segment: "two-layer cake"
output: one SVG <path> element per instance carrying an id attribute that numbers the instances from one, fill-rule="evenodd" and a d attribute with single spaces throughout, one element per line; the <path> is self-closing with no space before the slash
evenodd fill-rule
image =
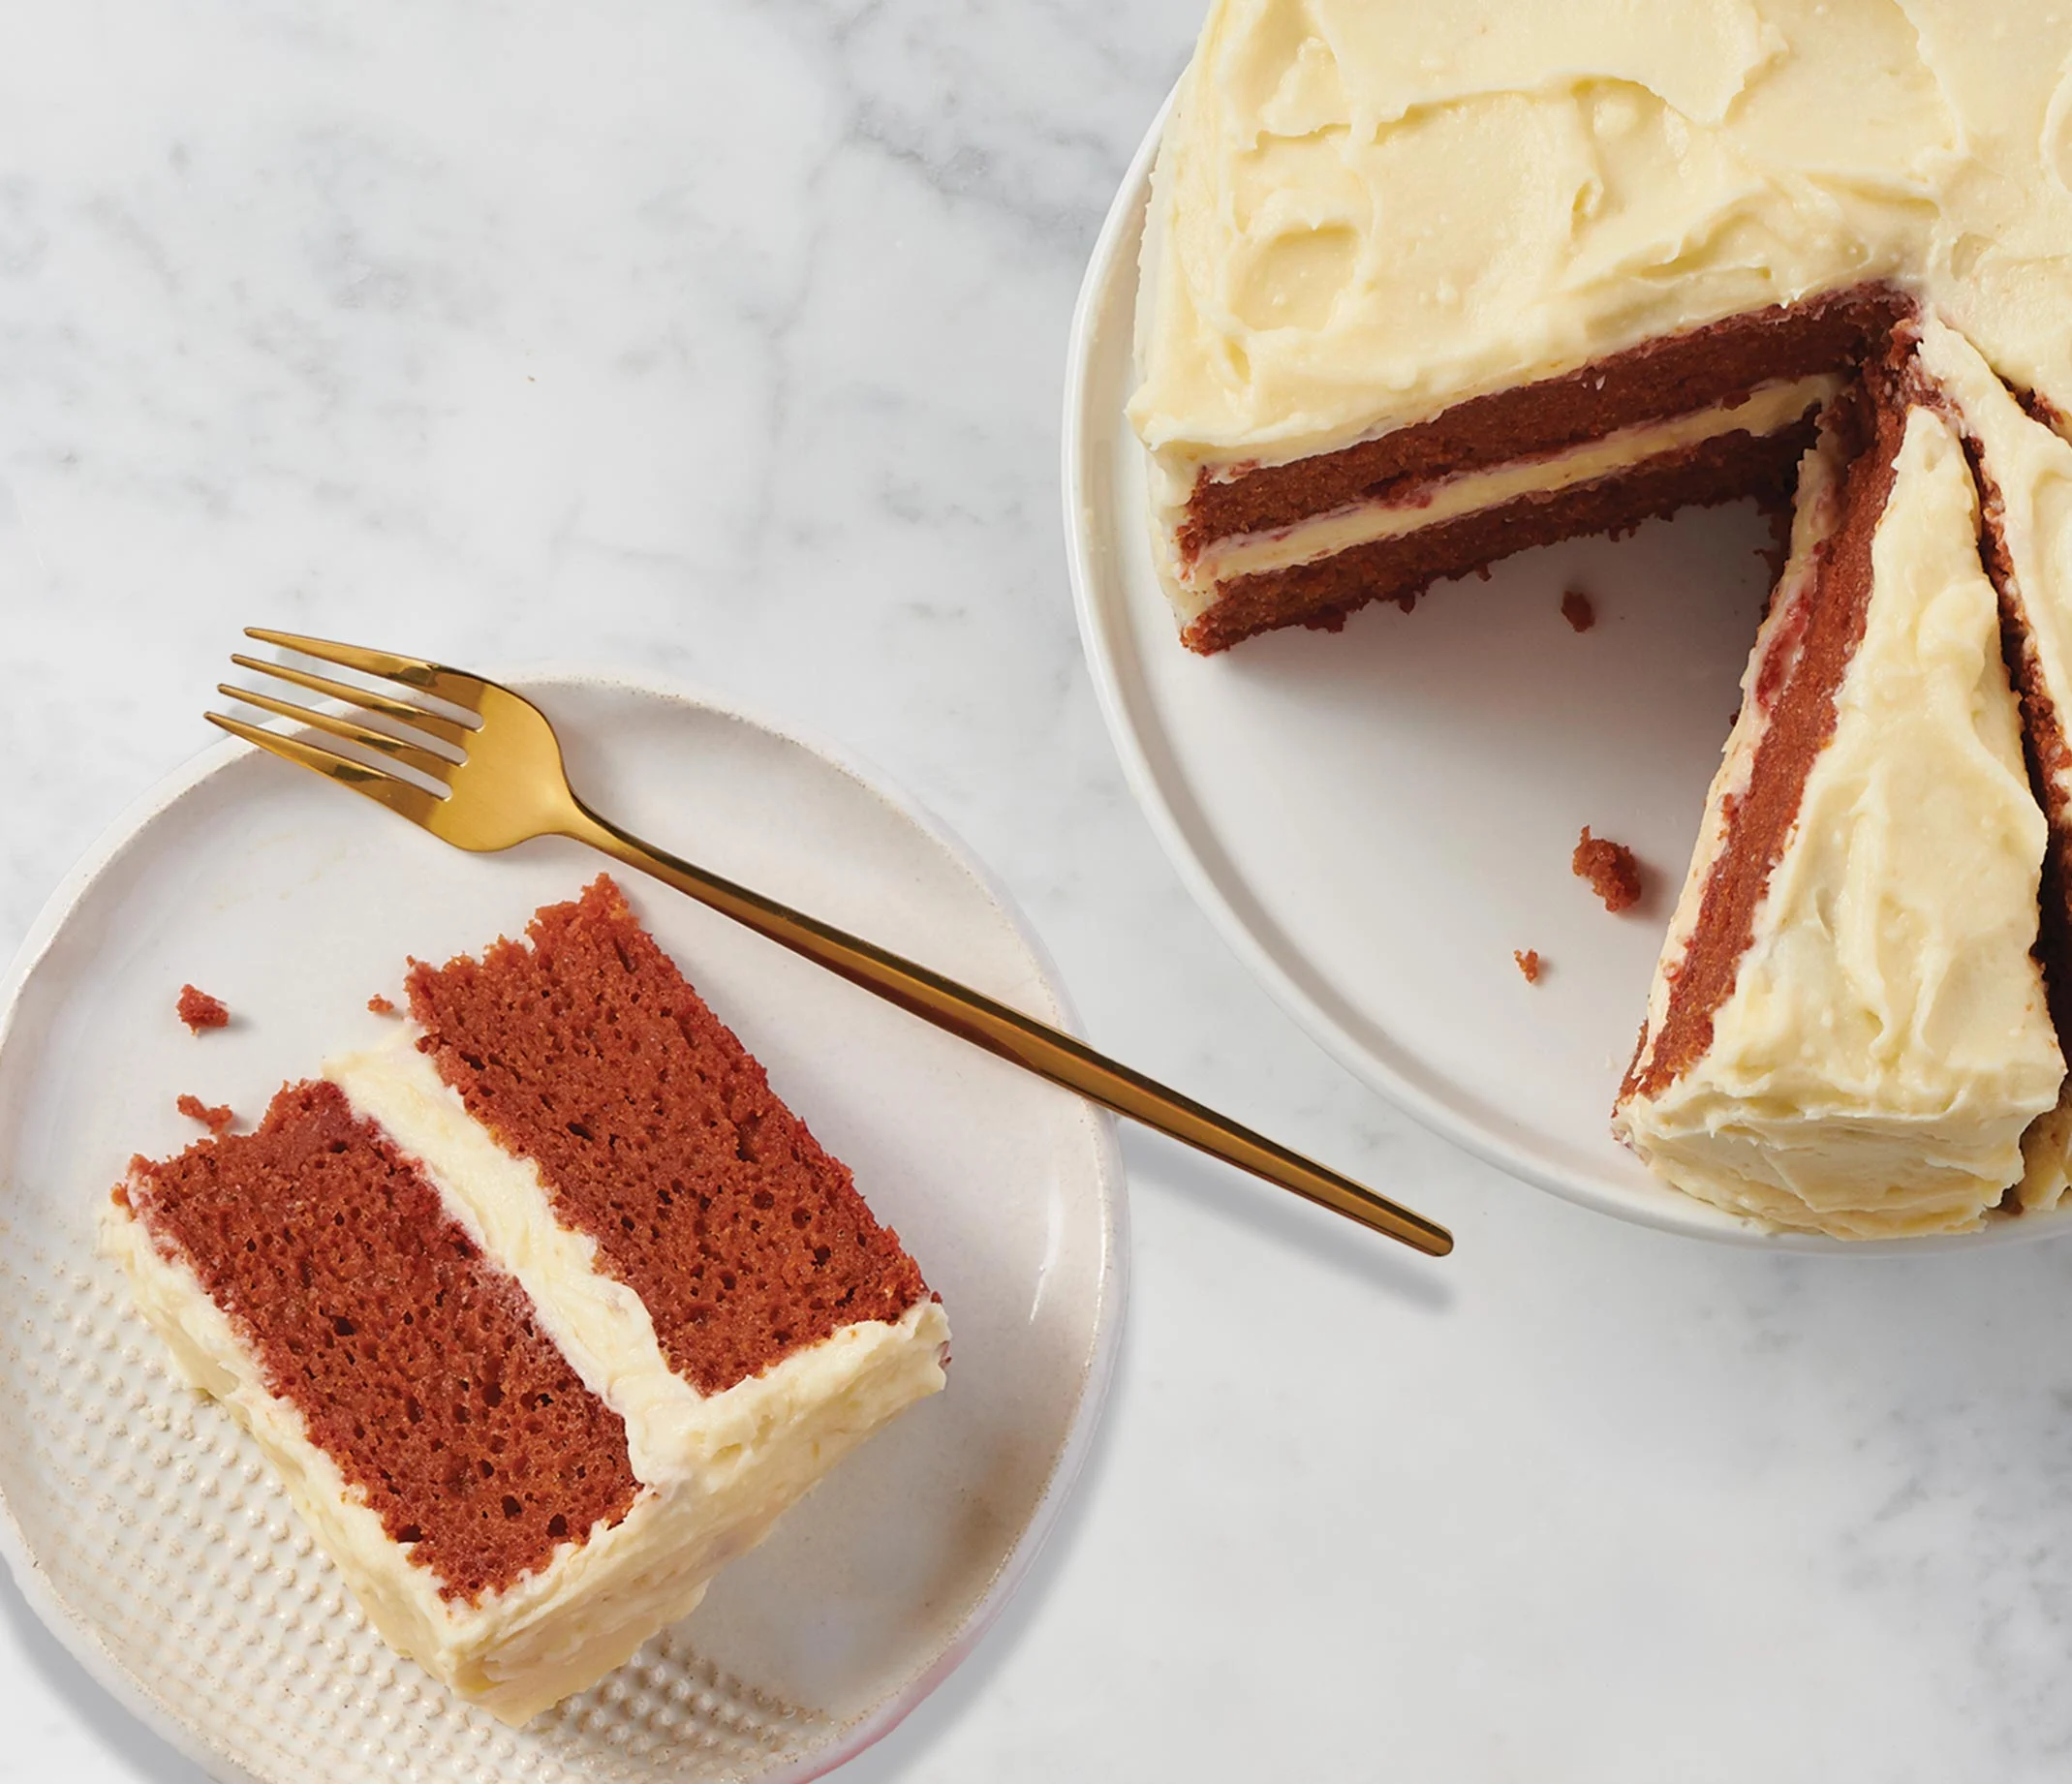
<path id="1" fill-rule="evenodd" d="M 1218 0 L 1172 105 L 1146 218 L 1131 417 L 1150 457 L 1154 555 L 1186 644 L 1212 653 L 1278 625 L 1334 625 L 1366 600 L 1399 600 L 1526 546 L 1744 495 L 1796 510 L 1791 555 L 1766 619 L 1615 1118 L 1616 1129 L 1668 1182 L 1762 1221 L 1856 1237 L 1974 1227 L 1989 1210 L 2050 1207 L 2066 1186 L 2065 1037 L 2072 1036 L 2072 757 L 2061 721 L 2072 687 L 2072 12 L 2031 0 L 1981 10 L 1953 0 Z"/>
<path id="2" fill-rule="evenodd" d="M 629 910 L 616 886 L 602 878 L 577 901 L 540 911 L 523 941 L 409 973 L 410 1024 L 381 1048 L 328 1061 L 320 1080 L 284 1087 L 254 1133 L 202 1141 L 164 1164 L 139 1158 L 104 1212 L 103 1238 L 186 1374 L 247 1425 L 381 1634 L 467 1696 L 517 1723 L 591 1682 L 697 1603 L 709 1580 L 864 1437 L 943 1383 L 948 1325 L 912 1258 Z"/>

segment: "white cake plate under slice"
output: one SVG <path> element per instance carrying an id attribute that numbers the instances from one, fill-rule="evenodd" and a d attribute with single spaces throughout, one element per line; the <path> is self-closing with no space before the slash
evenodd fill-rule
<path id="1" fill-rule="evenodd" d="M 1063 472 L 1069 564 L 1084 646 L 1127 777 L 1183 878 L 1234 950 L 1275 998 L 1348 1069 L 1438 1131 L 1526 1181 L 1601 1212 L 1689 1235 L 1803 1250 L 1968 1247 L 2072 1232 L 2066 1214 L 1992 1222 L 1976 1234 L 1862 1245 L 1768 1231 L 1664 1187 L 1610 1137 L 1607 1118 L 1644 1013 L 1652 969 L 1692 846 L 1769 585 L 1769 527 L 1747 503 L 1648 524 L 1627 540 L 1581 539 L 1519 555 L 1481 578 L 1438 586 L 1409 613 L 1380 603 L 1355 613 L 1338 634 L 1289 628 L 1205 660 L 1181 646 L 1148 546 L 1144 457 L 1127 422 L 1139 247 L 1161 112 L 1124 180 L 1085 275 L 1067 353 Z M 1569 869 L 1583 826 L 1637 850 L 1648 891 L 1638 907 L 1612 917 Z M 1579 635 L 1560 612 L 1567 589 L 1588 592 L 1596 624 Z M 1539 983 L 1528 984 L 1512 956 L 1530 949 L 1546 964 Z"/>
<path id="2" fill-rule="evenodd" d="M 937 1031 L 654 883 L 621 875 L 635 908 L 923 1265 L 954 1326 L 949 1387 L 874 1438 L 714 1584 L 703 1607 L 589 1692 L 512 1733 L 383 1647 L 230 1417 L 180 1384 L 91 1239 L 94 1209 L 137 1151 L 163 1156 L 200 1134 L 172 1106 L 184 1091 L 253 1120 L 282 1082 L 389 1030 L 364 1005 L 372 993 L 398 995 L 406 956 L 439 961 L 521 928 L 534 907 L 571 896 L 604 865 L 573 845 L 534 844 L 504 856 L 468 856 L 308 775 L 234 743 L 208 751 L 129 812 L 51 900 L 0 990 L 0 1543 L 29 1601 L 98 1679 L 216 1777 L 325 1784 L 591 1784 L 814 1776 L 885 1733 L 959 1662 L 1027 1569 L 1077 1468 L 1106 1386 L 1125 1281 L 1125 1204 L 1112 1123 L 1074 1098 Z M 1070 1025 L 1055 970 L 1005 895 L 957 843 L 911 803 L 832 752 L 714 703 L 658 688 L 561 674 L 513 677 L 561 728 L 574 783 L 603 811 L 703 864 L 949 972 L 1047 1021 Z M 225 1000 L 232 1026 L 194 1038 L 173 1016 L 183 981 Z"/>

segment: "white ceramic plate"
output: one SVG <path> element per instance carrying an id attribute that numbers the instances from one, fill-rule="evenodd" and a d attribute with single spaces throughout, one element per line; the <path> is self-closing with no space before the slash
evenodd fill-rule
<path id="1" fill-rule="evenodd" d="M 1802 1249 L 1835 1249 L 1840 1242 L 1766 1231 L 1660 1185 L 1608 1133 L 1609 1109 L 1644 1013 L 1653 964 L 1690 851 L 1768 586 L 1768 527 L 1747 505 L 1685 514 L 1621 542 L 1586 538 L 1518 556 L 1478 580 L 1439 586 L 1409 614 L 1379 603 L 1356 613 L 1338 634 L 1290 628 L 1206 660 L 1181 647 L 1149 553 L 1143 455 L 1127 422 L 1139 241 L 1161 112 L 1126 177 L 1088 267 L 1069 341 L 1064 435 L 1064 488 L 1070 567 L 1082 635 L 1108 723 L 1133 788 L 1185 880 L 1229 942 L 1279 1001 L 1349 1069 L 1434 1128 L 1515 1175 L 1592 1208 L 1686 1234 Z M 1569 870 L 1583 825 L 1635 848 L 1648 874 L 1643 904 L 1613 918 Z M 2060 1215 L 1991 1223 L 1978 1234 L 1846 1247 L 1973 1246 L 2072 1231 Z M 1597 624 L 1578 636 L 1559 612 L 1566 588 L 1588 591 Z M 1512 957 L 1537 949 L 1546 976 L 1528 986 Z"/>
<path id="2" fill-rule="evenodd" d="M 107 1686 L 215 1775 L 233 1779 L 636 1781 L 815 1776 L 888 1730 L 962 1658 L 1028 1565 L 1059 1507 L 1096 1420 L 1120 1322 L 1125 1252 L 1123 1184 L 1109 1119 L 634 876 L 621 876 L 638 911 L 902 1236 L 944 1300 L 954 1330 L 950 1386 L 873 1440 L 714 1585 L 704 1607 L 594 1689 L 514 1734 L 460 1702 L 376 1640 L 229 1416 L 180 1385 L 91 1241 L 92 1211 L 134 1153 L 168 1153 L 200 1132 L 171 1106 L 181 1091 L 256 1117 L 280 1082 L 383 1031 L 365 999 L 399 988 L 404 960 L 477 948 L 600 872 L 600 859 L 571 845 L 536 844 L 500 857 L 464 856 L 379 810 L 238 744 L 209 751 L 133 809 L 50 901 L 0 992 L 0 1541 L 30 1602 Z M 561 728 L 574 781 L 601 809 L 694 859 L 929 963 L 1054 1023 L 1069 1020 L 1052 969 L 1007 900 L 959 846 L 908 802 L 824 750 L 708 702 L 653 688 L 554 674 L 520 679 Z M 183 980 L 225 999 L 233 1026 L 194 1038 L 173 1018 Z"/>

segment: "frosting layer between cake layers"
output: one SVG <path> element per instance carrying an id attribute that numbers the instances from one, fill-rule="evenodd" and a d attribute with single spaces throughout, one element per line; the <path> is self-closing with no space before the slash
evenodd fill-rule
<path id="1" fill-rule="evenodd" d="M 2072 1030 L 2072 747 L 2064 729 L 2072 709 L 2072 446 L 2025 411 L 1967 340 L 1935 318 L 1927 317 L 1920 327 L 1919 363 L 1948 404 L 1969 446 L 1981 484 L 1985 562 L 2002 600 L 2003 629 L 2020 697 L 2032 782 L 2051 829 L 2043 875 L 2039 948 L 2061 1045 Z M 2034 1124 L 2023 1143 L 2027 1165 L 2019 1199 L 2025 1211 L 2056 1206 L 2072 1183 L 2072 1080 L 2068 1080 L 2057 1110 Z"/>
<path id="2" fill-rule="evenodd" d="M 373 1050 L 326 1061 L 324 1073 L 418 1162 L 465 1231 L 517 1279 L 535 1304 L 541 1324 L 594 1393 L 626 1420 L 629 1454 L 636 1476 L 651 1486 L 688 1483 L 710 1516 L 755 1529 L 744 1548 L 835 1459 L 905 1405 L 943 1385 L 941 1356 L 949 1332 L 941 1303 L 925 1295 L 892 1320 L 856 1320 L 716 1394 L 703 1394 L 668 1365 L 646 1306 L 631 1288 L 600 1268 L 596 1240 L 562 1223 L 535 1161 L 507 1152 L 468 1109 L 405 1030 Z"/>
<path id="3" fill-rule="evenodd" d="M 1706 829 L 1671 930 L 1637 1063 L 1614 1123 L 1656 1172 L 1689 1193 L 1773 1223 L 1857 1238 L 1971 1228 L 2024 1173 L 2023 1134 L 2056 1105 L 2065 1074 L 2034 952 L 2046 824 L 2025 773 L 2019 714 L 2001 656 L 1997 599 L 1977 556 L 1978 504 L 1960 444 L 1940 415 L 1912 408 L 1872 543 L 1862 632 L 1834 697 L 1833 730 L 1806 777 L 1795 821 L 1771 871 L 1729 993 L 1711 1014 L 1709 1043 L 1664 1084 L 1646 1071 L 1730 827 L 1731 800 L 1746 796 L 1775 706 L 1758 683 L 1789 674 L 1799 600 L 1836 518 L 1835 468 L 1815 466 L 1803 494 L 1792 560 L 1749 668 L 1743 711 L 1708 805 Z"/>
<path id="4" fill-rule="evenodd" d="M 1164 536 L 1168 582 L 1182 625 L 1196 619 L 1216 600 L 1218 582 L 1288 569 L 1366 544 L 1391 539 L 1474 513 L 1595 483 L 1737 432 L 1767 437 L 1800 420 L 1831 399 L 1842 384 L 1840 376 L 1822 375 L 1771 383 L 1735 400 L 1663 420 L 1638 424 L 1562 450 L 1454 475 L 1418 486 L 1408 499 L 1382 499 L 1346 506 L 1280 527 L 1226 536 L 1208 544 L 1188 561 Z"/>
<path id="5" fill-rule="evenodd" d="M 537 912 L 527 938 L 410 974 L 415 1022 L 380 1047 L 328 1061 L 323 1081 L 283 1090 L 257 1132 L 203 1141 L 162 1166 L 139 1160 L 102 1213 L 102 1238 L 185 1373 L 247 1425 L 383 1637 L 470 1698 L 515 1724 L 586 1686 L 699 1601 L 708 1582 L 867 1435 L 943 1383 L 948 1323 L 913 1261 L 632 913 L 607 877 L 577 900 Z"/>

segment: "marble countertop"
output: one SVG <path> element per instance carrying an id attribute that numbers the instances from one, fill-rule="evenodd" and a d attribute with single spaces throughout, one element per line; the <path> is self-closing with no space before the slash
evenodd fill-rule
<path id="1" fill-rule="evenodd" d="M 968 1664 L 845 1779 L 1395 1777 L 1466 1781 L 2062 1777 L 2072 1737 L 2072 1246 L 1894 1259 L 1784 1258 L 1681 1242 L 1571 1209 L 1469 1159 L 1354 1084 L 1258 992 L 1191 904 L 1126 791 L 1084 670 L 1066 589 L 1056 469 L 1065 330 L 1082 263 L 1129 154 L 1189 49 L 1199 0 L 769 0 L 756 7 L 608 0 L 587 7 L 84 0 L 12 16 L 0 61 L 0 948 L 11 949 L 70 863 L 134 794 L 209 740 L 196 714 L 246 622 L 400 644 L 455 661 L 643 665 L 803 719 L 881 763 L 963 833 L 1022 900 L 1060 961 L 1095 1041 L 1451 1222 L 1456 1258 L 1428 1264 L 1151 1138 L 1130 1134 L 1134 1292 L 1116 1393 L 1080 1491 L 1027 1585 Z M 190 1781 L 200 1776 L 104 1696 L 0 1584 L 0 1779 Z"/>

